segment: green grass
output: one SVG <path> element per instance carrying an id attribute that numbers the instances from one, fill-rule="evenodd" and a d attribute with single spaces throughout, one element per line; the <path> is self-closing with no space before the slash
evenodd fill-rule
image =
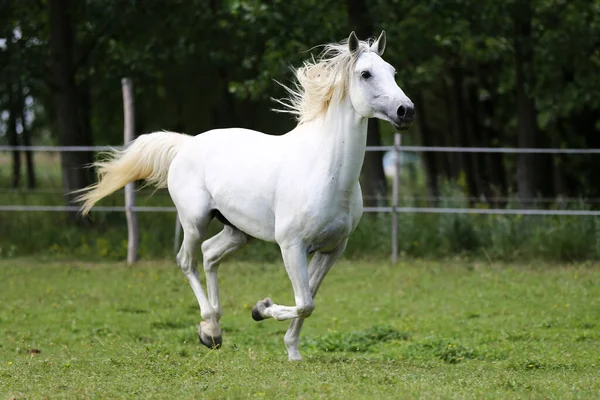
<path id="1" fill-rule="evenodd" d="M 287 362 L 282 339 L 288 323 L 272 321 L 253 322 L 249 310 L 258 299 L 268 295 L 283 304 L 291 303 L 293 296 L 283 268 L 278 264 L 232 262 L 223 264 L 220 277 L 223 308 L 224 349 L 212 352 L 197 343 L 196 331 L 199 315 L 191 289 L 172 261 L 142 263 L 132 268 L 116 263 L 97 263 L 19 258 L 0 262 L 0 398 L 336 398 L 345 399 L 366 398 L 600 398 L 600 264 L 562 265 L 410 262 L 394 267 L 387 264 L 343 261 L 335 267 L 325 281 L 317 299 L 317 310 L 305 324 L 301 346 L 304 363 Z"/>

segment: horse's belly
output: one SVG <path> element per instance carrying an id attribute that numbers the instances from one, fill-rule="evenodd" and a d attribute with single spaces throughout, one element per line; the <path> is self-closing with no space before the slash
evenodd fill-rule
<path id="1" fill-rule="evenodd" d="M 217 210 L 224 216 L 227 221 L 238 229 L 251 236 L 259 239 L 271 242 L 275 241 L 274 226 L 274 216 L 271 208 L 269 205 L 270 201 L 259 194 L 249 192 L 237 194 L 228 191 L 224 193 L 213 193 L 213 199 Z"/>

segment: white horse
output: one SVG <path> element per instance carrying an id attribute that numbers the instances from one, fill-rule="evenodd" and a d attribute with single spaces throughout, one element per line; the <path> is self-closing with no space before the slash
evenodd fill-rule
<path id="1" fill-rule="evenodd" d="M 268 298 L 258 301 L 251 312 L 254 319 L 292 320 L 284 339 L 289 360 L 302 360 L 298 348 L 300 330 L 304 321 L 314 310 L 314 297 L 324 277 L 345 249 L 348 238 L 359 222 L 363 209 L 359 177 L 365 154 L 368 117 L 388 121 L 397 129 L 406 128 L 414 118 L 414 105 L 395 83 L 395 69 L 381 58 L 386 44 L 385 31 L 374 42 L 359 41 L 353 31 L 346 42 L 326 45 L 319 59 L 307 61 L 295 73 L 297 81 L 287 100 L 279 101 L 287 112 L 294 114 L 300 122 L 293 130 L 281 137 L 239 128 L 212 130 L 194 137 L 172 132 L 158 132 L 140 136 L 124 151 L 114 152 L 109 160 L 97 163 L 100 181 L 89 187 L 80 198 L 83 202 L 82 212 L 86 215 L 97 201 L 132 181 L 144 179 L 158 187 L 167 187 L 178 212 L 184 234 L 183 242 L 176 261 L 188 280 L 199 304 L 202 320 L 197 330 L 202 344 L 212 348 L 220 348 L 222 341 L 219 320 L 222 314 L 217 277 L 218 266 L 223 257 L 240 248 L 252 237 L 278 243 L 285 267 L 293 287 L 295 306 L 278 305 Z M 195 254 L 213 217 L 224 223 L 223 231 L 201 243 L 208 296 L 204 292 L 198 277 Z"/>

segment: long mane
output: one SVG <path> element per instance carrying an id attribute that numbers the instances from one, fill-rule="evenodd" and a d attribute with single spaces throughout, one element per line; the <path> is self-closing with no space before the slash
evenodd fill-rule
<path id="1" fill-rule="evenodd" d="M 314 57 L 305 61 L 301 67 L 294 69 L 295 81 L 291 87 L 279 83 L 288 93 L 288 97 L 284 99 L 273 99 L 284 108 L 273 110 L 279 112 L 293 114 L 300 124 L 311 121 L 325 114 L 336 90 L 339 89 L 343 99 L 348 87 L 350 74 L 357 60 L 361 53 L 371 51 L 372 40 L 360 41 L 358 49 L 351 54 L 346 40 L 339 43 L 333 43 L 325 45 L 323 50 L 316 59 Z"/>

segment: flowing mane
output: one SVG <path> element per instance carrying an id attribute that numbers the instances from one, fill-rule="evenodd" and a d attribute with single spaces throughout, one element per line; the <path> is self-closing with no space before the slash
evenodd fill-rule
<path id="1" fill-rule="evenodd" d="M 288 99 L 272 99 L 284 108 L 272 110 L 278 112 L 293 114 L 300 124 L 314 120 L 326 112 L 336 89 L 340 88 L 343 94 L 347 89 L 349 75 L 359 55 L 364 52 L 372 51 L 371 45 L 374 41 L 370 39 L 366 41 L 360 41 L 358 49 L 352 54 L 348 47 L 348 39 L 338 43 L 332 43 L 324 45 L 324 49 L 319 55 L 317 59 L 313 58 L 304 62 L 302 67 L 294 69 L 295 81 L 291 88 L 277 81 L 288 93 Z"/>

